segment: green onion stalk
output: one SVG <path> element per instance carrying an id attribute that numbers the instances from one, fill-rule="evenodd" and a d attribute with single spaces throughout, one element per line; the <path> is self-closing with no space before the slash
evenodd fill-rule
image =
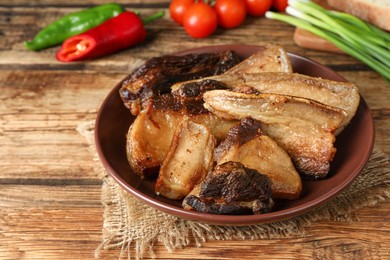
<path id="1" fill-rule="evenodd" d="M 281 21 L 303 29 L 327 40 L 348 54 L 361 61 L 380 74 L 390 83 L 390 34 L 373 25 L 361 20 L 355 16 L 340 12 L 328 10 L 308 0 L 288 0 L 289 5 L 286 10 L 286 14 L 277 13 L 269 11 L 264 15 L 268 18 Z"/>

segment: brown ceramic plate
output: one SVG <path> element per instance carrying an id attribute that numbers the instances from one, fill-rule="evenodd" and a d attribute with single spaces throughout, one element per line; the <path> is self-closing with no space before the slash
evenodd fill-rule
<path id="1" fill-rule="evenodd" d="M 131 170 L 127 161 L 125 148 L 127 131 L 134 118 L 124 106 L 118 93 L 120 82 L 109 94 L 103 103 L 97 116 L 95 128 L 95 140 L 98 153 L 103 164 L 111 176 L 128 192 L 140 200 L 164 212 L 178 216 L 186 219 L 221 225 L 243 225 L 272 222 L 287 219 L 305 213 L 325 203 L 336 196 L 350 185 L 355 179 L 367 161 L 372 151 L 374 140 L 374 130 L 372 116 L 364 100 L 362 98 L 356 114 L 351 123 L 337 138 L 335 145 L 338 149 L 331 166 L 331 170 L 328 178 L 315 181 L 303 181 L 303 190 L 301 198 L 292 201 L 282 200 L 277 200 L 273 212 L 259 215 L 216 215 L 193 212 L 182 210 L 181 201 L 173 201 L 154 194 L 154 181 L 142 180 Z M 293 65 L 294 71 L 303 74 L 341 81 L 345 81 L 345 79 L 329 68 L 306 58 L 288 53 Z M 259 50 L 261 46 L 233 45 L 225 45 L 221 46 L 212 46 L 189 50 L 179 53 L 178 55 L 190 53 L 212 52 L 226 50 L 231 50 L 235 51 L 244 58 Z"/>

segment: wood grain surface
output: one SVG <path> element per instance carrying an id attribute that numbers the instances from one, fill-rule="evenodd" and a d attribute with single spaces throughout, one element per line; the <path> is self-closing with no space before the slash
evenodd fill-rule
<path id="1" fill-rule="evenodd" d="M 133 69 L 149 58 L 190 48 L 208 45 L 229 44 L 250 44 L 263 45 L 270 42 L 281 44 L 286 50 L 312 59 L 330 67 L 349 80 L 359 84 L 361 94 L 370 108 L 375 122 L 376 146 L 390 157 L 390 86 L 383 78 L 360 62 L 346 55 L 305 49 L 295 45 L 293 39 L 294 27 L 278 22 L 261 18 L 248 17 L 239 28 L 228 30 L 218 29 L 216 33 L 208 38 L 195 40 L 186 35 L 182 28 L 173 23 L 168 13 L 160 21 L 148 25 L 148 39 L 143 44 L 100 59 L 91 61 L 65 64 L 55 60 L 56 47 L 37 52 L 27 51 L 23 45 L 23 41 L 30 39 L 43 27 L 65 14 L 105 2 L 96 0 L 44 0 L 38 1 L 15 0 L 0 2 L 0 259 L 93 259 L 95 249 L 99 246 L 102 237 L 103 209 L 100 198 L 102 184 L 86 139 L 75 130 L 80 123 L 93 120 L 104 98 L 115 85 Z M 170 253 L 159 242 L 155 246 L 155 258 L 160 259 L 390 259 L 390 202 L 386 200 L 377 205 L 359 210 L 355 214 L 359 221 L 345 222 L 321 221 L 308 228 L 309 236 L 280 239 L 245 241 L 208 241 L 199 248 L 194 245 Z M 168 10 L 169 1 L 156 0 L 146 1 L 119 0 L 127 9 L 139 11 L 145 15 L 161 10 Z M 117 250 L 103 252 L 101 259 L 117 259 Z"/>

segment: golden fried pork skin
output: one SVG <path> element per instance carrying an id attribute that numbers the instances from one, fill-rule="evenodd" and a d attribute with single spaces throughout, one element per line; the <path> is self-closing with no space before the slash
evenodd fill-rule
<path id="1" fill-rule="evenodd" d="M 330 164 L 333 160 L 336 150 L 334 143 L 336 139 L 334 135 L 315 125 L 299 121 L 294 121 L 289 124 L 262 124 L 262 128 L 266 135 L 270 136 L 274 141 L 288 153 L 296 169 L 302 177 L 309 179 L 320 179 L 325 177 L 328 175 L 330 168 Z"/>
<path id="2" fill-rule="evenodd" d="M 172 111 L 152 110 L 154 111 L 142 111 L 136 118 L 130 127 L 127 136 L 126 148 L 127 154 L 127 158 L 132 169 L 142 177 L 146 177 L 153 176 L 157 173 L 161 163 L 165 160 L 175 130 L 182 116 L 178 112 Z"/>
<path id="3" fill-rule="evenodd" d="M 182 56 L 177 56 L 169 55 L 153 58 L 147 61 L 141 66 L 132 72 L 122 83 L 119 93 L 123 101 L 125 106 L 129 108 L 133 115 L 138 115 L 143 108 L 143 103 L 151 98 L 170 92 L 170 88 L 172 84 L 183 81 L 221 74 L 240 62 L 241 60 L 234 52 L 230 51 L 225 52 L 193 54 L 189 54 Z"/>
<path id="4" fill-rule="evenodd" d="M 286 52 L 281 46 L 270 44 L 265 47 L 231 68 L 223 74 L 219 75 L 184 81 L 180 81 L 172 85 L 171 89 L 173 94 L 183 92 L 188 92 L 188 90 L 181 90 L 184 88 L 188 89 L 192 83 L 204 81 L 206 82 L 199 84 L 203 86 L 203 89 L 207 90 L 207 84 L 217 85 L 214 81 L 222 82 L 218 84 L 227 84 L 231 88 L 240 83 L 242 91 L 243 83 L 239 75 L 246 74 L 272 72 L 277 72 L 292 73 L 292 66 L 289 58 Z"/>
<path id="5" fill-rule="evenodd" d="M 241 119 L 247 117 L 251 117 L 267 124 L 271 124 L 280 123 L 287 124 L 292 121 L 304 121 L 320 127 L 329 132 L 334 132 L 340 125 L 346 116 L 346 112 L 343 110 L 327 106 L 311 100 L 292 96 L 272 94 L 251 94 L 241 93 L 225 90 L 213 90 L 205 93 L 203 96 L 205 102 L 204 106 L 211 112 L 223 118 L 236 119 Z"/>
<path id="6" fill-rule="evenodd" d="M 235 119 L 242 119 L 249 116 L 261 122 L 265 134 L 269 136 L 289 154 L 297 171 L 303 176 L 313 178 L 322 178 L 327 175 L 336 150 L 333 145 L 335 141 L 335 137 L 332 132 L 336 129 L 345 116 L 340 110 L 331 108 L 313 101 L 296 98 L 291 98 L 266 94 L 257 95 L 237 93 L 229 91 L 219 90 L 204 93 L 205 107 L 214 113 L 224 118 Z"/>
<path id="7" fill-rule="evenodd" d="M 216 140 L 209 129 L 204 125 L 193 122 L 185 115 L 177 127 L 170 147 L 166 158 L 161 166 L 155 188 L 155 193 L 170 199 L 181 199 L 189 194 L 196 184 L 201 182 L 212 168 L 213 164 L 213 152 L 216 144 Z"/>
<path id="8" fill-rule="evenodd" d="M 267 176 L 259 173 L 255 170 L 247 168 L 240 163 L 230 161 L 215 167 L 200 184 L 195 187 L 193 191 L 183 200 L 182 205 L 184 209 L 189 210 L 212 214 L 260 214 L 270 212 L 274 204 L 271 195 L 272 191 L 271 186 L 271 182 Z"/>
<path id="9" fill-rule="evenodd" d="M 261 129 L 261 124 L 257 121 L 251 118 L 246 118 L 239 121 L 241 122 L 230 129 L 227 138 L 215 149 L 215 158 L 218 165 L 230 161 L 240 162 L 246 167 L 253 169 L 269 177 L 272 184 L 272 198 L 295 199 L 299 197 L 302 189 L 302 184 L 301 179 L 286 151 L 281 148 L 276 142 L 269 137 L 265 135 Z"/>
<path id="10" fill-rule="evenodd" d="M 252 55 L 227 71 L 225 74 L 233 74 L 250 73 L 267 72 L 271 71 L 280 72 L 291 72 L 293 71 L 291 63 L 286 51 L 281 46 L 273 44 L 268 44 L 262 49 Z"/>
<path id="11" fill-rule="evenodd" d="M 182 89 L 189 85 L 190 82 L 193 84 L 204 85 L 209 82 L 213 82 L 215 86 L 217 81 L 226 88 L 236 92 L 247 93 L 265 93 L 285 95 L 299 97 L 309 99 L 323 104 L 329 106 L 344 110 L 347 114 L 340 126 L 335 133 L 337 135 L 346 127 L 355 114 L 360 101 L 359 89 L 355 83 L 333 81 L 304 75 L 295 73 L 271 72 L 264 72 L 260 73 L 255 73 L 225 74 L 192 81 L 177 83 L 171 87 L 173 92 L 182 92 Z"/>
<path id="12" fill-rule="evenodd" d="M 260 93 L 270 93 L 294 96 L 304 98 L 310 99 L 329 106 L 344 110 L 347 113 L 345 118 L 336 132 L 336 134 L 340 133 L 348 124 L 355 114 L 358 106 L 360 102 L 360 98 L 358 86 L 354 83 L 348 82 L 340 82 L 293 73 L 265 72 L 267 73 L 245 74 L 239 75 L 237 80 L 242 82 L 240 83 L 236 82 L 231 86 L 235 86 L 235 91 L 240 91 L 240 86 L 245 92 L 250 87 L 251 87 Z M 221 81 L 228 85 L 230 85 L 227 82 Z"/>
<path id="13" fill-rule="evenodd" d="M 220 141 L 225 139 L 229 129 L 238 121 L 234 120 L 228 120 L 220 118 L 213 114 L 208 112 L 203 114 L 194 115 L 186 114 L 181 110 L 159 109 L 152 108 L 143 111 L 138 115 L 128 130 L 126 147 L 127 151 L 127 158 L 133 170 L 142 177 L 155 176 L 160 166 L 166 157 L 176 128 L 183 116 L 187 116 L 194 122 L 205 125 L 210 129 L 212 134 Z"/>

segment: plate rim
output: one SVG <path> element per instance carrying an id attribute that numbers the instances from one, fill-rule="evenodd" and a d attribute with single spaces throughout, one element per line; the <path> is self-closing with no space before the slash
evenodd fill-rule
<path id="1" fill-rule="evenodd" d="M 216 225 L 241 225 L 262 224 L 282 221 L 300 215 L 304 214 L 324 204 L 330 200 L 336 197 L 343 191 L 349 187 L 359 175 L 366 164 L 373 150 L 375 138 L 375 132 L 373 120 L 371 112 L 364 99 L 360 95 L 360 102 L 358 108 L 363 109 L 369 116 L 370 126 L 372 134 L 370 137 L 369 146 L 363 156 L 363 160 L 358 162 L 358 166 L 354 168 L 353 175 L 352 173 L 334 188 L 327 191 L 319 199 L 313 200 L 291 208 L 279 210 L 265 214 L 253 215 L 222 215 L 203 213 L 192 211 L 188 211 L 176 206 L 155 199 L 141 192 L 131 185 L 126 182 L 113 168 L 105 156 L 99 140 L 99 125 L 101 121 L 102 113 L 112 95 L 119 95 L 118 92 L 123 78 L 114 88 L 109 91 L 98 111 L 94 127 L 94 139 L 97 152 L 100 160 L 107 171 L 114 180 L 124 189 L 137 199 L 156 209 L 175 216 L 189 220 L 196 221 Z M 213 49 L 224 48 L 240 48 L 244 47 L 255 48 L 262 48 L 265 46 L 257 45 L 233 44 L 228 44 L 224 45 L 214 45 L 188 49 L 172 54 L 176 56 L 209 48 Z M 343 81 L 347 81 L 346 79 L 327 66 L 319 63 L 309 58 L 301 56 L 297 54 L 288 52 L 288 55 L 303 60 L 307 62 L 316 64 L 336 75 Z"/>

